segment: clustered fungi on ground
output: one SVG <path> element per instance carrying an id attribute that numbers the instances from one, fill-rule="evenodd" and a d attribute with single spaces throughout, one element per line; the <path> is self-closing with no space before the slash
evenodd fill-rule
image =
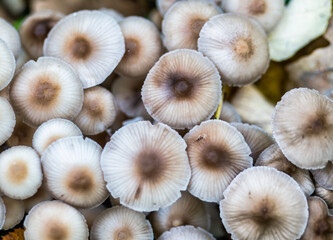
<path id="1" fill-rule="evenodd" d="M 333 187 L 333 100 L 313 89 L 298 87 L 285 93 L 280 102 L 274 107 L 264 103 L 264 111 L 273 112 L 271 124 L 257 126 L 243 122 L 234 106 L 263 107 L 249 100 L 257 94 L 250 84 L 260 79 L 269 66 L 270 60 L 267 35 L 279 22 L 285 8 L 283 0 L 172 1 L 156 0 L 157 9 L 151 15 L 153 21 L 137 16 L 124 17 L 113 9 L 70 11 L 56 12 L 57 6 L 51 4 L 50 10 L 33 12 L 22 22 L 18 33 L 5 19 L 0 19 L 0 142 L 3 146 L 0 156 L 0 229 L 11 229 L 24 219 L 25 235 L 26 240 L 145 239 L 171 240 L 176 239 L 217 239 L 230 237 L 234 239 L 333 239 L 333 233 Z M 226 85 L 239 87 L 232 105 L 224 100 Z M 238 96 L 241 91 L 247 91 L 245 99 Z M 251 117 L 261 120 L 254 109 Z M 112 208 L 102 205 L 110 199 Z M 41 3 L 36 8 L 48 9 Z"/>

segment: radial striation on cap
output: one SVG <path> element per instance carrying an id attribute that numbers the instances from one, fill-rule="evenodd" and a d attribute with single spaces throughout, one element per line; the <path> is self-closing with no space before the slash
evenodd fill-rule
<path id="1" fill-rule="evenodd" d="M 333 190 L 333 161 L 329 161 L 324 168 L 315 170 L 311 170 L 312 175 L 316 183 L 317 183 L 327 189 L 332 190 Z"/>
<path id="2" fill-rule="evenodd" d="M 108 195 L 100 166 L 100 155 L 102 151 L 101 147 L 95 142 L 88 138 L 83 139 L 83 136 L 73 136 L 59 139 L 51 144 L 44 152 L 41 159 L 44 172 L 48 188 L 54 197 L 78 208 L 91 208 L 99 205 L 104 202 Z"/>
<path id="3" fill-rule="evenodd" d="M 0 90 L 2 90 L 6 87 L 7 87 L 13 77 L 15 72 L 16 64 L 15 58 L 12 51 L 9 49 L 7 43 L 1 39 L 0 40 L 0 53 L 1 51 L 0 60 L 0 67 L 1 65 L 0 74 Z"/>
<path id="4" fill-rule="evenodd" d="M 21 70 L 16 75 L 11 85 L 10 92 L 10 99 L 14 109 L 18 114 L 22 115 L 24 122 L 32 126 L 38 126 L 44 122 L 53 118 L 59 118 L 72 119 L 80 112 L 83 102 L 83 90 L 82 85 L 77 75 L 72 67 L 68 64 L 60 59 L 49 57 L 40 57 L 36 62 L 31 60 L 25 64 Z"/>
<path id="5" fill-rule="evenodd" d="M 186 146 L 185 142 L 176 131 L 161 123 L 154 125 L 147 121 L 140 121 L 125 126 L 118 130 L 112 137 L 103 150 L 101 158 L 101 166 L 104 174 L 104 178 L 107 183 L 107 187 L 114 198 L 120 198 L 120 203 L 128 207 L 137 211 L 150 211 L 157 210 L 162 207 L 167 207 L 177 200 L 181 195 L 180 191 L 186 190 L 190 177 L 190 168 L 187 155 L 185 150 Z"/>
<path id="6" fill-rule="evenodd" d="M 158 239 L 159 240 L 180 240 L 178 239 L 185 240 L 215 240 L 215 238 L 210 233 L 205 230 L 201 228 L 196 228 L 193 226 L 187 225 L 189 226 L 182 226 L 171 228 L 171 230 L 169 231 L 164 232 Z"/>
<path id="7" fill-rule="evenodd" d="M 322 95 L 317 91 L 304 88 L 298 88 L 287 92 L 277 104 L 272 118 L 273 135 L 277 143 L 285 156 L 295 165 L 301 168 L 310 169 L 317 169 L 324 168 L 327 163 L 333 159 L 333 101 Z"/>
<path id="8" fill-rule="evenodd" d="M 88 234 L 89 236 L 88 228 L 86 222 L 84 218 L 80 212 L 74 208 L 60 201 L 45 201 L 40 203 L 30 210 L 29 214 L 26 217 L 24 223 L 25 230 L 24 235 L 25 240 L 34 240 L 38 239 L 49 240 L 88 240 Z"/>
<path id="9" fill-rule="evenodd" d="M 1 97 L 0 98 L 0 113 L 1 111 L 0 120 L 0 145 L 2 145 L 6 140 L 10 138 L 14 130 L 15 125 L 16 123 L 16 119 L 14 111 L 11 105 L 8 101 Z"/>
<path id="10" fill-rule="evenodd" d="M 9 48 L 13 53 L 16 59 L 19 55 L 19 53 L 21 49 L 21 43 L 19 34 L 17 30 L 8 22 L 4 19 L 0 17 L 0 39 L 2 39 L 7 44 Z"/>
<path id="11" fill-rule="evenodd" d="M 282 240 L 289 239 L 291 240 L 300 238 L 305 229 L 308 217 L 308 207 L 305 195 L 296 182 L 286 174 L 270 167 L 254 167 L 245 170 L 241 173 L 233 180 L 224 193 L 224 198 L 220 203 L 220 208 L 222 221 L 227 231 L 232 234 L 232 239 L 237 239 L 266 240 L 271 239 Z"/>
<path id="12" fill-rule="evenodd" d="M 65 17 L 61 20 L 53 27 L 44 43 L 44 55 L 58 57 L 72 65 L 77 72 L 82 82 L 84 88 L 95 86 L 103 82 L 113 71 L 124 55 L 125 49 L 124 37 L 118 24 L 114 18 L 97 10 L 93 11 L 83 10 L 71 14 Z"/>
<path id="13" fill-rule="evenodd" d="M 200 36 L 198 40 L 198 49 L 206 56 L 210 58 L 220 72 L 223 83 L 235 86 L 243 86 L 254 82 L 260 78 L 263 73 L 267 70 L 269 63 L 269 53 L 267 37 L 264 31 L 258 23 L 251 19 L 241 16 L 233 14 L 221 14 L 211 18 L 210 20 L 205 23 L 200 32 Z"/>
<path id="14" fill-rule="evenodd" d="M 208 120 L 193 128 L 183 137 L 187 144 L 187 152 L 191 168 L 192 176 L 187 190 L 193 195 L 204 201 L 211 202 L 219 202 L 223 197 L 223 192 L 234 178 L 243 170 L 252 166 L 253 161 L 250 155 L 251 151 L 240 132 L 228 123 L 220 120 Z"/>
<path id="15" fill-rule="evenodd" d="M 93 224 L 91 231 L 91 240 L 107 240 L 111 239 L 120 240 L 124 239 L 125 240 L 153 240 L 153 231 L 149 222 L 145 217 L 144 213 L 137 212 L 123 206 L 115 206 L 104 211 L 96 218 Z"/>
<path id="16" fill-rule="evenodd" d="M 150 71 L 145 80 L 142 90 L 142 99 L 148 113 L 157 121 L 163 122 L 173 128 L 190 128 L 199 123 L 210 118 L 216 110 L 221 98 L 221 82 L 219 74 L 213 63 L 207 58 L 200 53 L 194 50 L 184 49 L 180 49 L 169 52 L 163 55 Z"/>
<path id="17" fill-rule="evenodd" d="M 240 123 L 242 122 L 241 118 L 239 114 L 233 105 L 228 102 L 224 101 L 222 107 L 221 113 L 219 119 L 230 123 L 235 122 Z"/>

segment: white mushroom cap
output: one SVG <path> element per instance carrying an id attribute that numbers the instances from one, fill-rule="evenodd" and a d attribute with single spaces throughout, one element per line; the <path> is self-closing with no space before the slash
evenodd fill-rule
<path id="1" fill-rule="evenodd" d="M 191 168 L 192 176 L 187 190 L 193 195 L 204 201 L 211 202 L 219 202 L 223 197 L 223 192 L 234 178 L 243 170 L 252 166 L 254 162 L 250 156 L 251 151 L 240 132 L 228 123 L 220 120 L 208 120 L 193 128 L 183 137 L 187 144 L 187 152 Z"/>
<path id="2" fill-rule="evenodd" d="M 14 129 L 16 121 L 15 114 L 13 109 L 9 102 L 3 98 L 0 97 L 0 113 L 1 111 L 0 120 L 0 145 L 2 145 L 11 135 Z"/>
<path id="3" fill-rule="evenodd" d="M 284 0 L 224 0 L 222 3 L 222 8 L 227 12 L 235 13 L 250 17 L 258 21 L 260 25 L 264 28 L 267 33 L 274 28 L 277 24 L 281 18 L 283 13 L 284 7 Z"/>
<path id="4" fill-rule="evenodd" d="M 320 197 L 325 201 L 328 206 L 328 208 L 333 209 L 333 190 L 326 189 L 322 187 L 317 184 L 316 187 L 315 191 L 315 195 L 319 196 Z"/>
<path id="5" fill-rule="evenodd" d="M 47 201 L 40 203 L 30 210 L 29 214 L 25 217 L 24 225 L 25 229 L 24 236 L 26 240 L 37 240 L 35 239 L 52 240 L 58 239 L 65 240 L 88 240 L 88 236 L 89 234 L 87 225 L 84 218 L 80 212 L 74 208 L 60 201 Z"/>
<path id="6" fill-rule="evenodd" d="M 124 16 L 122 14 L 115 10 L 110 8 L 102 8 L 98 10 L 105 14 L 107 14 L 111 16 L 118 22 L 119 22 L 124 19 Z"/>
<path id="7" fill-rule="evenodd" d="M 260 78 L 263 73 L 267 70 L 269 63 L 269 53 L 267 37 L 264 31 L 258 23 L 251 19 L 241 16 L 233 14 L 221 14 L 211 18 L 210 20 L 205 23 L 200 32 L 200 36 L 198 40 L 198 48 L 205 56 L 209 57 L 216 66 L 220 73 L 224 83 L 229 85 L 240 86 L 246 85 L 254 82 Z"/>
<path id="8" fill-rule="evenodd" d="M 184 48 L 193 49 L 197 49 L 197 41 L 199 37 L 199 33 L 203 25 L 212 17 L 221 13 L 221 9 L 219 9 L 216 5 L 211 3 L 208 1 L 181 1 L 172 5 L 168 10 L 164 17 L 162 24 L 162 32 L 164 35 L 164 44 L 168 50 L 180 49 Z"/>
<path id="9" fill-rule="evenodd" d="M 17 58 L 21 49 L 21 45 L 20 38 L 18 31 L 8 22 L 5 19 L 1 18 L 0 19 L 0 39 L 1 39 L 6 42 L 8 46 L 11 50 L 16 58 Z"/>
<path id="10" fill-rule="evenodd" d="M 200 228 L 196 228 L 193 226 L 182 226 L 178 227 L 172 228 L 170 229 L 172 230 L 164 232 L 158 239 L 159 240 L 208 240 L 215 240 L 215 238 L 208 232 L 207 231 Z"/>
<path id="11" fill-rule="evenodd" d="M 115 239 L 119 240 L 122 239 L 149 240 L 153 240 L 153 232 L 149 221 L 145 219 L 145 215 L 143 213 L 137 212 L 122 206 L 117 206 L 106 210 L 101 213 L 95 220 L 92 227 L 91 232 L 91 240 L 104 240 Z"/>
<path id="12" fill-rule="evenodd" d="M 224 101 L 222 107 L 221 113 L 219 119 L 230 123 L 235 122 L 241 123 L 242 121 L 240 116 L 234 106 L 228 102 Z"/>
<path id="13" fill-rule="evenodd" d="M 73 136 L 59 139 L 51 144 L 44 152 L 41 159 L 45 178 L 50 191 L 54 197 L 76 207 L 83 208 L 91 208 L 100 205 L 108 197 L 108 193 L 105 187 L 105 183 L 103 179 L 103 175 L 100 166 L 100 155 L 102 151 L 101 147 L 95 142 L 88 138 L 83 139 L 83 136 Z"/>
<path id="14" fill-rule="evenodd" d="M 220 208 L 222 221 L 227 231 L 232 234 L 232 239 L 249 239 L 253 240 L 284 239 L 296 239 L 300 238 L 305 229 L 308 217 L 308 207 L 305 195 L 296 182 L 286 174 L 269 167 L 254 167 L 245 170 L 241 173 L 233 180 L 224 193 L 224 198 L 220 203 Z"/>
<path id="15" fill-rule="evenodd" d="M 6 208 L 6 213 L 5 222 L 2 229 L 7 230 L 14 227 L 15 226 L 23 219 L 25 213 L 24 202 L 21 200 L 12 199 L 5 196 L 2 197 L 2 198 Z"/>
<path id="16" fill-rule="evenodd" d="M 164 15 L 171 6 L 178 1 L 180 0 L 156 0 L 156 4 L 157 8 L 162 15 Z"/>
<path id="17" fill-rule="evenodd" d="M 190 168 L 185 150 L 186 146 L 185 142 L 176 131 L 161 123 L 154 125 L 147 121 L 140 121 L 125 126 L 119 129 L 112 137 L 103 150 L 101 158 L 101 166 L 104 174 L 104 178 L 107 183 L 107 187 L 114 198 L 120 198 L 120 203 L 137 211 L 150 211 L 157 210 L 162 207 L 167 207 L 177 200 L 181 195 L 180 191 L 186 190 L 190 177 Z"/>
<path id="18" fill-rule="evenodd" d="M 12 51 L 9 49 L 7 43 L 1 39 L 0 40 L 0 53 L 1 51 L 0 60 L 0 67 L 1 65 L 0 72 L 0 90 L 3 90 L 9 84 L 13 77 L 15 72 L 16 65 L 15 58 Z"/>
<path id="19" fill-rule="evenodd" d="M 0 190 L 7 196 L 14 199 L 25 199 L 33 196 L 41 185 L 43 176 L 41 166 L 40 159 L 36 151 L 30 147 L 24 146 L 15 146 L 6 150 L 0 154 Z"/>
<path id="20" fill-rule="evenodd" d="M 272 118 L 273 135 L 277 143 L 285 156 L 295 165 L 301 168 L 310 169 L 317 169 L 324 168 L 327 163 L 333 159 L 333 153 L 332 149 L 333 143 L 333 101 L 322 95 L 317 91 L 304 88 L 298 88 L 287 92 L 277 104 Z"/>
<path id="21" fill-rule="evenodd" d="M 44 179 L 41 186 L 38 190 L 32 197 L 25 199 L 24 200 L 25 212 L 27 213 L 36 205 L 41 202 L 46 201 L 52 200 L 52 196 L 47 187 L 46 182 Z"/>
<path id="22" fill-rule="evenodd" d="M 6 207 L 2 198 L 0 196 L 0 230 L 2 229 L 5 222 L 6 211 Z"/>
<path id="23" fill-rule="evenodd" d="M 25 64 L 19 73 L 17 73 L 10 87 L 10 97 L 13 107 L 18 114 L 22 115 L 25 123 L 33 126 L 37 126 L 46 121 L 53 118 L 61 118 L 72 119 L 80 112 L 83 102 L 83 90 L 82 85 L 77 75 L 72 67 L 67 63 L 58 58 L 50 57 L 40 57 L 36 62 L 31 60 Z"/>
<path id="24" fill-rule="evenodd" d="M 57 140 L 61 138 L 73 136 L 82 136 L 81 130 L 71 121 L 66 119 L 57 118 L 55 119 L 51 119 L 46 122 L 45 122 L 38 127 L 33 136 L 32 143 L 32 145 L 37 152 L 41 155 L 43 154 L 43 153 L 50 144 Z"/>
<path id="25" fill-rule="evenodd" d="M 125 50 L 124 38 L 118 24 L 114 18 L 97 10 L 93 11 L 83 10 L 71 14 L 65 17 L 56 24 L 52 29 L 44 43 L 44 55 L 58 57 L 72 65 L 77 72 L 82 82 L 84 88 L 95 86 L 101 83 L 112 73 L 124 54 Z"/>

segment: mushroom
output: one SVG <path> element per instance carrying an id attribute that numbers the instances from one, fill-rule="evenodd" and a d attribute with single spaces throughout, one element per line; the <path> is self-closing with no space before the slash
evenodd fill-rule
<path id="1" fill-rule="evenodd" d="M 103 82 L 112 72 L 120 61 L 124 54 L 125 48 L 124 39 L 119 26 L 114 18 L 97 10 L 93 11 L 83 10 L 71 14 L 60 20 L 52 29 L 45 40 L 43 51 L 45 56 L 51 56 L 60 58 L 72 65 L 77 72 L 84 88 L 93 87 Z"/>
<path id="2" fill-rule="evenodd" d="M 41 159 L 45 178 L 49 190 L 55 198 L 63 201 L 73 206 L 80 208 L 90 208 L 95 207 L 104 202 L 108 195 L 100 166 L 100 156 L 102 149 L 97 143 L 87 138 L 83 139 L 83 136 L 74 136 L 59 139 L 51 144 L 44 152 Z"/>
<path id="3" fill-rule="evenodd" d="M 9 48 L 13 53 L 15 57 L 16 58 L 17 58 L 21 49 L 21 45 L 19 33 L 17 31 L 12 25 L 4 19 L 0 17 L 0 39 L 1 39 L 7 44 Z"/>
<path id="4" fill-rule="evenodd" d="M 157 8 L 158 9 L 162 16 L 164 16 L 164 15 L 171 6 L 178 1 L 180 0 L 156 0 L 156 4 Z"/>
<path id="5" fill-rule="evenodd" d="M 35 239 L 52 240 L 58 239 L 65 240 L 88 240 L 88 234 L 89 236 L 88 228 L 86 222 L 84 218 L 80 212 L 74 208 L 60 201 L 45 201 L 40 203 L 30 210 L 24 221 L 25 232 L 24 233 L 24 238 L 27 240 L 37 240 Z"/>
<path id="6" fill-rule="evenodd" d="M 101 12 L 109 15 L 113 17 L 118 23 L 124 19 L 124 18 L 123 14 L 122 14 L 114 9 L 108 8 L 102 8 L 98 10 L 101 11 Z"/>
<path id="7" fill-rule="evenodd" d="M 161 123 L 154 125 L 147 121 L 140 121 L 124 126 L 114 133 L 112 137 L 103 150 L 101 157 L 101 165 L 108 190 L 114 198 L 119 198 L 121 204 L 137 211 L 153 211 L 163 207 L 167 207 L 176 201 L 181 196 L 180 191 L 186 190 L 190 177 L 190 168 L 185 150 L 186 146 L 185 141 L 181 138 L 177 132 L 166 125 Z"/>
<path id="8" fill-rule="evenodd" d="M 16 64 L 14 55 L 13 54 L 12 50 L 9 49 L 7 43 L 1 39 L 0 40 L 0 53 L 1 51 L 0 60 L 0 65 L 2 66 L 0 70 L 0 90 L 3 90 L 11 81 L 14 75 L 15 71 Z"/>
<path id="9" fill-rule="evenodd" d="M 249 239 L 253 240 L 266 239 L 296 239 L 300 238 L 305 229 L 308 217 L 308 207 L 305 195 L 296 182 L 286 174 L 270 167 L 254 167 L 245 170 L 238 175 L 230 184 L 223 194 L 224 198 L 220 203 L 220 208 L 222 221 L 228 233 L 231 233 L 233 239 Z"/>
<path id="10" fill-rule="evenodd" d="M 313 185 L 312 179 L 308 170 L 298 168 L 294 165 L 285 157 L 280 149 L 277 144 L 273 144 L 264 150 L 259 156 L 255 164 L 257 166 L 265 166 L 272 167 L 287 174 L 293 178 L 300 186 L 306 195 L 309 196 L 314 192 L 315 188 L 314 183 Z"/>
<path id="11" fill-rule="evenodd" d="M 6 213 L 5 220 L 4 224 L 2 228 L 4 230 L 8 230 L 14 227 L 15 226 L 23 219 L 25 211 L 24 204 L 25 203 L 21 200 L 12 199 L 8 197 L 4 196 L 2 196 L 2 199 L 5 205 Z"/>
<path id="12" fill-rule="evenodd" d="M 316 183 L 325 188 L 331 190 L 333 190 L 333 162 L 331 161 L 329 161 L 324 168 L 315 170 L 311 170 L 311 172 Z"/>
<path id="13" fill-rule="evenodd" d="M 317 196 L 318 196 L 324 200 L 328 206 L 328 208 L 333 209 L 333 190 L 326 189 L 322 187 L 317 184 L 316 183 L 315 194 Z"/>
<path id="14" fill-rule="evenodd" d="M 22 116 L 24 122 L 31 126 L 37 126 L 46 121 L 53 118 L 59 118 L 74 119 L 81 109 L 83 101 L 83 89 L 80 81 L 73 68 L 67 63 L 58 58 L 48 57 L 40 57 L 36 62 L 31 60 L 25 64 L 21 71 L 17 73 L 10 87 L 10 99 L 14 109 L 18 114 Z"/>
<path id="15" fill-rule="evenodd" d="M 25 199 L 24 198 L 25 213 L 27 213 L 36 205 L 44 201 L 47 201 L 52 200 L 52 196 L 50 192 L 47 187 L 46 180 L 44 179 L 42 183 L 42 184 L 38 190 L 32 197 Z"/>
<path id="16" fill-rule="evenodd" d="M 224 83 L 235 86 L 243 86 L 257 81 L 267 69 L 269 64 L 269 52 L 266 34 L 259 24 L 254 20 L 234 14 L 221 14 L 211 18 L 210 20 L 205 23 L 200 32 L 200 36 L 198 40 L 198 48 L 205 56 L 209 57 L 216 66 L 220 73 Z"/>
<path id="17" fill-rule="evenodd" d="M 203 25 L 212 17 L 221 13 L 221 9 L 220 9 L 214 4 L 208 1 L 181 1 L 177 2 L 170 7 L 164 17 L 162 24 L 162 32 L 164 35 L 164 44 L 168 50 L 180 49 L 184 48 L 193 49 L 197 49 L 197 41 L 199 37 L 199 33 Z"/>
<path id="18" fill-rule="evenodd" d="M 188 49 L 179 49 L 164 54 L 149 72 L 142 88 L 142 99 L 148 113 L 157 121 L 163 122 L 173 128 L 190 128 L 199 123 L 210 118 L 216 110 L 221 98 L 221 81 L 217 70 L 212 62 L 197 51 Z"/>
<path id="19" fill-rule="evenodd" d="M 306 169 L 317 169 L 324 168 L 328 161 L 333 160 L 333 153 L 332 149 L 333 143 L 333 102 L 325 96 L 317 92 L 319 91 L 303 88 L 297 88 L 285 93 L 280 102 L 276 105 L 272 121 L 273 135 L 276 141 L 286 158 L 298 167 Z"/>
<path id="20" fill-rule="evenodd" d="M 92 225 L 95 220 L 101 213 L 107 209 L 103 204 L 100 205 L 94 208 L 88 209 L 78 209 L 80 212 L 84 217 L 85 218 L 89 229 L 91 229 Z"/>
<path id="21" fill-rule="evenodd" d="M 91 232 L 91 240 L 127 239 L 146 240 L 153 240 L 153 232 L 149 221 L 145 219 L 145 215 L 143 213 L 137 212 L 123 206 L 117 206 L 106 210 L 101 213 L 95 220 L 92 227 Z"/>
<path id="22" fill-rule="evenodd" d="M 251 152 L 249 147 L 240 132 L 228 123 L 220 120 L 208 120 L 193 128 L 184 136 L 187 146 L 187 153 L 188 155 L 192 173 L 190 182 L 187 190 L 193 195 L 204 201 L 211 202 L 218 202 L 222 199 L 224 191 L 236 175 L 245 169 L 252 166 L 252 158 L 249 156 Z"/>
<path id="23" fill-rule="evenodd" d="M 0 113 L 1 111 L 0 120 L 0 127 L 1 125 L 0 132 L 0 145 L 1 145 L 10 137 L 14 130 L 14 128 L 16 121 L 15 114 L 13 109 L 11 105 L 8 101 L 1 97 L 0 98 Z"/>
<path id="24" fill-rule="evenodd" d="M 230 123 L 235 122 L 242 123 L 241 118 L 237 111 L 234 107 L 233 105 L 226 101 L 224 101 L 222 107 L 221 113 L 219 117 L 219 119 Z"/>
<path id="25" fill-rule="evenodd" d="M 36 151 L 30 147 L 24 146 L 15 146 L 3 151 L 0 155 L 0 190 L 7 196 L 14 199 L 25 199 L 30 197 L 35 194 L 42 183 L 42 171 L 41 166 L 40 159 Z"/>
<path id="26" fill-rule="evenodd" d="M 2 198 L 0 196 L 0 230 L 2 229 L 5 222 L 6 211 L 6 207 Z"/>
<path id="27" fill-rule="evenodd" d="M 205 230 L 201 228 L 196 228 L 193 226 L 187 225 L 189 226 L 181 226 L 172 228 L 168 231 L 164 232 L 158 239 L 159 240 L 206 240 L 215 240 L 215 238 L 210 233 Z"/>
<path id="28" fill-rule="evenodd" d="M 10 146 L 17 146 L 22 145 L 31 147 L 32 146 L 32 142 L 33 136 L 37 128 L 31 127 L 23 122 L 23 119 L 20 115 L 16 116 L 16 123 L 13 131 L 10 137 L 7 141 L 7 144 Z"/>

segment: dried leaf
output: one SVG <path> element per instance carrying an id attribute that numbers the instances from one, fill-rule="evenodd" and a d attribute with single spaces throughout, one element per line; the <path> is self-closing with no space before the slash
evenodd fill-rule
<path id="1" fill-rule="evenodd" d="M 2 236 L 1 240 L 22 240 L 26 239 L 24 237 L 24 229 L 22 228 L 18 228 L 14 229 L 14 231 L 9 233 L 4 236 Z"/>

